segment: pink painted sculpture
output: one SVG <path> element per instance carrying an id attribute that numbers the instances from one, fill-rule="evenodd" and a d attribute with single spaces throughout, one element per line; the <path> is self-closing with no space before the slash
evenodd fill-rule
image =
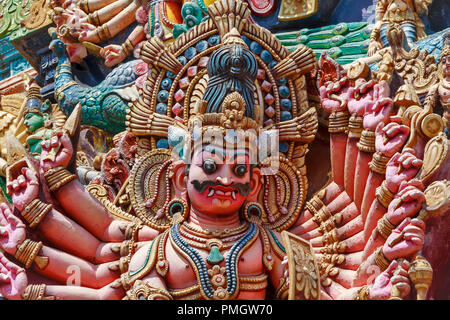
<path id="1" fill-rule="evenodd" d="M 398 97 L 391 97 L 388 82 L 374 80 L 370 73 L 344 69 L 325 54 L 317 63 L 313 51 L 303 46 L 290 53 L 266 30 L 248 21 L 250 10 L 240 1 L 219 0 L 209 7 L 210 18 L 167 47 L 157 38 L 150 38 L 141 49 L 150 69 L 137 99 L 132 101 L 127 117 L 127 132 L 115 137 L 115 147 L 104 157 L 103 180 L 84 187 L 73 173 L 75 147 L 72 143 L 80 117 L 80 108 L 76 108 L 61 131 L 43 142 L 40 163 L 33 162 L 17 144 L 13 153 L 17 156 L 7 169 L 7 186 L 13 205 L 1 204 L 0 210 L 0 292 L 7 299 L 41 300 L 48 299 L 194 299 L 217 300 L 240 299 L 354 299 L 358 300 L 399 299 L 424 298 L 431 283 L 426 241 L 427 221 L 448 212 L 448 142 L 441 132 L 429 137 L 417 133 L 424 120 L 416 114 L 399 114 Z M 331 170 L 330 181 L 307 199 L 308 185 L 305 158 L 319 129 L 317 110 L 308 103 L 306 73 L 319 84 L 320 108 L 327 113 Z M 193 55 L 190 49 L 198 43 L 209 47 Z M 123 195 L 127 197 L 127 211 L 118 199 Z M 258 45 L 262 48 L 260 55 L 250 49 Z M 249 45 L 242 39 L 244 35 L 254 41 Z M 184 66 L 180 62 L 186 55 L 190 57 Z M 267 63 L 268 53 L 276 64 Z M 109 194 L 105 183 L 115 190 Z"/>

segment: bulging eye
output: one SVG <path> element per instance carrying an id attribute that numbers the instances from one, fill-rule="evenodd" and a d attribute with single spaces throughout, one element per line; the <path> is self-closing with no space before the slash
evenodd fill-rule
<path id="1" fill-rule="evenodd" d="M 213 160 L 208 159 L 203 162 L 202 167 L 205 173 L 209 174 L 213 174 L 217 169 L 217 165 L 216 164 Z"/>
<path id="2" fill-rule="evenodd" d="M 247 166 L 245 165 L 238 165 L 234 167 L 234 172 L 236 175 L 237 176 L 241 177 L 245 175 L 247 171 Z"/>

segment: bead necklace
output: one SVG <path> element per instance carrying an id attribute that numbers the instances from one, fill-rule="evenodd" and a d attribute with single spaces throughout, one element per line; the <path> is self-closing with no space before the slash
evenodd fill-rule
<path id="1" fill-rule="evenodd" d="M 232 229 L 227 228 L 222 230 L 218 229 L 212 231 L 207 229 L 202 229 L 196 226 L 194 226 L 186 222 L 182 225 L 183 228 L 192 234 L 196 235 L 196 236 L 212 238 L 222 238 L 232 236 L 241 233 L 249 227 L 248 223 L 244 223 L 238 226 L 239 227 L 231 228 Z"/>
<path id="2" fill-rule="evenodd" d="M 256 224 L 252 223 L 247 233 L 232 246 L 226 259 L 225 264 L 225 268 L 220 268 L 216 264 L 212 269 L 208 270 L 207 266 L 199 252 L 184 241 L 180 234 L 180 225 L 178 224 L 170 228 L 171 241 L 175 244 L 174 248 L 190 260 L 199 281 L 202 294 L 207 299 L 229 299 L 234 297 L 238 289 L 237 285 L 238 281 L 237 276 L 237 263 L 238 259 L 244 250 L 257 239 L 258 231 Z M 223 273 L 225 273 L 225 279 L 220 279 Z M 226 284 L 226 290 L 221 286 Z M 211 281 L 209 278 L 211 275 Z M 211 282 L 213 279 L 213 285 Z"/>
<path id="3" fill-rule="evenodd" d="M 193 243 L 191 245 L 197 248 L 201 248 L 202 249 L 207 248 L 206 245 L 209 241 L 214 240 L 219 241 L 224 244 L 222 248 L 226 249 L 231 247 L 234 242 L 242 237 L 242 233 L 231 237 L 223 238 L 219 239 L 215 238 L 211 238 L 207 239 L 193 235 L 180 228 L 180 232 L 181 236 L 185 239 L 185 241 L 189 243 L 189 241 Z"/>

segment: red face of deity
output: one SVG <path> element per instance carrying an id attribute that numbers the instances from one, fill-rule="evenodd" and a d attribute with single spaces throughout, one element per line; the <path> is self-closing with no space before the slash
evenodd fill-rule
<path id="1" fill-rule="evenodd" d="M 209 145 L 197 149 L 193 154 L 188 176 L 187 179 L 187 188 L 189 199 L 193 208 L 205 214 L 212 215 L 226 215 L 238 212 L 245 202 L 251 190 L 251 184 L 252 176 L 248 153 L 245 149 L 229 150 L 224 150 L 223 148 Z"/>

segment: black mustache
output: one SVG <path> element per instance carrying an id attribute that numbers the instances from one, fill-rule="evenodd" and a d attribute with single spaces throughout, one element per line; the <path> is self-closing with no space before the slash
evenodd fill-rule
<path id="1" fill-rule="evenodd" d="M 224 185 L 220 183 L 209 180 L 208 180 L 201 182 L 197 181 L 199 180 L 195 180 L 191 182 L 197 192 L 202 193 L 210 186 L 220 186 L 228 188 L 233 188 L 238 189 L 239 193 L 244 196 L 248 195 L 250 191 L 250 184 L 248 183 L 243 184 L 241 183 L 237 183 L 230 185 Z"/>

